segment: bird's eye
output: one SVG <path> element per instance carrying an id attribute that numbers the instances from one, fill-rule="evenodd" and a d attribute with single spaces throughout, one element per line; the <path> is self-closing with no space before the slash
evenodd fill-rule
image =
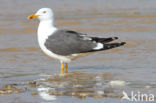
<path id="1" fill-rule="evenodd" d="M 46 11 L 43 11 L 43 13 L 46 13 Z"/>

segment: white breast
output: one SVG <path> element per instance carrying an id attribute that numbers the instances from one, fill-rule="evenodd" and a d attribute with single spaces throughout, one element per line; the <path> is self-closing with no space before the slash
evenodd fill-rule
<path id="1" fill-rule="evenodd" d="M 65 56 L 58 55 L 48 50 L 45 46 L 46 45 L 44 45 L 48 37 L 54 33 L 54 32 L 58 29 L 50 25 L 47 25 L 47 22 L 40 22 L 38 29 L 38 40 L 40 48 L 49 56 L 59 60 L 62 62 L 69 63 L 71 61 L 69 57 Z"/>

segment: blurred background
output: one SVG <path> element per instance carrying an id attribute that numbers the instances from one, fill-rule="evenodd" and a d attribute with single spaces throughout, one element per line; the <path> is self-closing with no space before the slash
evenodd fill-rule
<path id="1" fill-rule="evenodd" d="M 125 41 L 127 42 L 126 46 L 106 51 L 99 52 L 74 61 L 69 64 L 69 71 L 75 73 L 65 81 L 69 81 L 73 76 L 88 78 L 91 76 L 95 78 L 100 75 L 102 79 L 100 79 L 101 86 L 95 88 L 101 91 L 107 90 L 108 85 L 111 81 L 118 80 L 124 82 L 124 86 L 117 88 L 111 87 L 111 91 L 107 93 L 112 93 L 114 98 L 106 98 L 102 94 L 101 99 L 96 99 L 91 96 L 82 100 L 81 99 L 73 98 L 67 93 L 57 97 L 55 93 L 51 94 L 56 97 L 48 97 L 54 99 L 53 102 L 61 103 L 65 101 L 68 102 L 72 101 L 76 102 L 94 103 L 112 102 L 116 101 L 120 102 L 120 98 L 123 90 L 128 91 L 134 90 L 135 91 L 144 91 L 150 93 L 156 93 L 156 67 L 155 63 L 156 59 L 156 0 L 1 0 L 0 3 L 0 88 L 4 85 L 17 83 L 21 89 L 23 87 L 22 82 L 25 86 L 28 81 L 31 81 L 41 79 L 49 77 L 49 75 L 55 78 L 55 74 L 59 74 L 60 70 L 60 66 L 59 62 L 45 55 L 40 49 L 38 45 L 37 36 L 38 20 L 28 20 L 27 16 L 34 13 L 39 9 L 45 7 L 52 8 L 55 16 L 55 26 L 61 29 L 68 29 L 88 34 L 90 36 L 95 36 L 104 37 L 117 36 L 121 39 L 117 41 Z M 48 102 L 39 96 L 33 97 L 31 94 L 32 89 L 28 91 L 17 94 L 3 95 L 0 94 L 0 101 L 4 103 L 5 99 L 7 103 L 15 102 L 33 103 L 44 102 Z M 83 87 L 87 85 L 97 85 L 95 82 L 80 78 L 74 80 L 78 81 L 84 80 L 86 84 L 77 83 Z M 63 81 L 57 81 L 57 85 L 50 88 L 58 89 L 58 85 Z M 71 80 L 72 85 L 68 85 L 67 88 L 75 88 Z M 55 81 L 46 81 L 46 83 L 52 83 Z M 57 92 L 62 92 L 61 86 Z M 43 86 L 40 81 L 38 85 Z M 89 89 L 84 88 L 84 92 Z M 91 90 L 95 90 L 92 86 Z M 80 93 L 77 90 L 76 93 Z M 106 97 L 111 97 L 110 95 Z M 6 98 L 11 98 L 7 100 Z"/>

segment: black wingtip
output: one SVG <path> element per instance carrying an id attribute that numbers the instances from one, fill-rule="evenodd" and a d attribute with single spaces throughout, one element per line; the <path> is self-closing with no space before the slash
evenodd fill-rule
<path id="1" fill-rule="evenodd" d="M 121 42 L 121 46 L 122 45 L 126 44 L 126 42 Z"/>
<path id="2" fill-rule="evenodd" d="M 118 39 L 118 37 L 112 37 L 113 41 L 114 40 Z"/>

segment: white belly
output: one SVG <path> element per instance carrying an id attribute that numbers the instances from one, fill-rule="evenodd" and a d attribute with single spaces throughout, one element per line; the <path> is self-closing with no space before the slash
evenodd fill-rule
<path id="1" fill-rule="evenodd" d="M 48 37 L 54 33 L 57 29 L 58 28 L 55 28 L 52 24 L 51 26 L 51 22 L 47 21 L 43 21 L 41 22 L 40 22 L 38 30 L 38 40 L 40 48 L 42 49 L 44 53 L 53 58 L 56 59 L 60 60 L 60 62 L 63 62 L 68 63 L 72 60 L 68 57 L 70 56 L 64 56 L 58 55 L 47 49 L 44 44 L 45 44 L 46 41 Z"/>
<path id="2" fill-rule="evenodd" d="M 39 41 L 39 45 L 43 52 L 49 56 L 55 59 L 61 60 L 59 61 L 62 62 L 68 63 L 72 60 L 67 56 L 64 56 L 58 55 L 47 49 L 44 44 L 46 42 L 44 41 L 39 40 L 38 43 Z"/>

